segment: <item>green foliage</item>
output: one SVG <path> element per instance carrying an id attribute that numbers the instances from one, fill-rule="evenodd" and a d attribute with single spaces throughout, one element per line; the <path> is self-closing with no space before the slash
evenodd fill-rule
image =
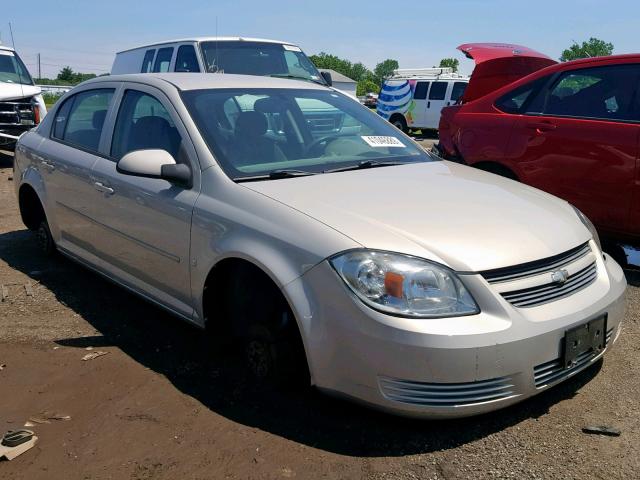
<path id="1" fill-rule="evenodd" d="M 457 72 L 458 70 L 459 64 L 459 60 L 455 58 L 442 58 L 440 62 L 439 67 L 442 68 L 452 68 L 453 72 Z"/>
<path id="2" fill-rule="evenodd" d="M 96 77 L 96 74 L 90 73 L 84 73 L 74 72 L 69 66 L 65 66 L 67 67 L 62 68 L 57 77 L 55 81 L 44 82 L 36 82 L 42 84 L 48 84 L 71 85 L 75 85 L 89 79 Z M 40 80 L 49 80 L 47 79 L 37 79 Z"/>
<path id="3" fill-rule="evenodd" d="M 614 48 L 613 44 L 593 37 L 581 44 L 574 42 L 569 48 L 564 50 L 560 58 L 561 61 L 568 61 L 582 58 L 586 58 L 600 56 L 608 56 L 612 54 Z"/>
<path id="4" fill-rule="evenodd" d="M 53 106 L 62 95 L 61 93 L 59 94 L 48 92 L 43 92 L 42 94 L 44 102 L 48 109 Z"/>
<path id="5" fill-rule="evenodd" d="M 361 79 L 357 84 L 356 96 L 363 96 L 369 93 L 379 93 L 380 86 L 377 82 L 370 78 Z"/>
<path id="6" fill-rule="evenodd" d="M 379 84 L 381 85 L 383 81 L 393 75 L 394 70 L 398 69 L 399 67 L 397 60 L 387 59 L 379 63 L 378 63 L 374 69 L 374 74 Z"/>

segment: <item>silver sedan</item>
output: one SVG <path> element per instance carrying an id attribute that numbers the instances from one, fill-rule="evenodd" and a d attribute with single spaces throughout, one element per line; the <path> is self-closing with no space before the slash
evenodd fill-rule
<path id="1" fill-rule="evenodd" d="M 620 335 L 626 284 L 622 269 L 600 247 L 597 234 L 588 219 L 568 203 L 519 183 L 437 158 L 369 110 L 334 90 L 309 82 L 237 75 L 177 73 L 110 76 L 87 81 L 64 96 L 36 129 L 19 139 L 15 160 L 15 184 L 24 225 L 35 232 L 44 252 L 58 251 L 218 337 L 239 340 L 253 374 L 277 383 L 297 382 L 403 415 L 434 417 L 464 416 L 501 408 L 541 392 L 599 361 Z"/>

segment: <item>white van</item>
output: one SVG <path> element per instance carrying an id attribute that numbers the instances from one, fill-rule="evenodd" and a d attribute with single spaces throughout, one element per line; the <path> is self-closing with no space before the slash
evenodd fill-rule
<path id="1" fill-rule="evenodd" d="M 321 74 L 300 48 L 292 43 L 273 40 L 237 37 L 198 37 L 164 42 L 142 46 L 117 53 L 110 74 L 162 72 L 200 72 L 242 74 L 302 79 L 322 84 L 331 85 L 331 76 L 327 73 Z"/>
<path id="2" fill-rule="evenodd" d="M 468 84 L 469 78 L 453 72 L 451 68 L 422 68 L 420 69 L 401 69 L 394 71 L 394 75 L 384 82 L 377 103 L 377 113 L 405 132 L 414 129 L 438 129 L 440 114 L 443 107 L 455 104 L 460 99 Z"/>

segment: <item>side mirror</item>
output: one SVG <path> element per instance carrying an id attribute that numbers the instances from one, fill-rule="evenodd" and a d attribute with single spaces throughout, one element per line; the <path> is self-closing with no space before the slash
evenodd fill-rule
<path id="1" fill-rule="evenodd" d="M 123 156 L 118 162 L 116 168 L 118 172 L 123 174 L 151 178 L 163 179 L 173 183 L 189 186 L 191 181 L 191 170 L 186 164 L 177 164 L 171 154 L 164 150 L 158 149 L 148 149 L 146 150 L 138 150 L 130 152 Z"/>
<path id="2" fill-rule="evenodd" d="M 332 86 L 332 78 L 331 73 L 326 71 L 322 71 L 321 74 L 321 75 L 327 84 L 328 86 Z"/>

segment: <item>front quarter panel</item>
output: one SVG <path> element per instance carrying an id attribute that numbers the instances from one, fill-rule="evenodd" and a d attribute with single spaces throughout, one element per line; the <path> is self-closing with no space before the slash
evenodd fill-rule
<path id="1" fill-rule="evenodd" d="M 27 184 L 31 186 L 37 193 L 48 215 L 46 202 L 47 196 L 46 186 L 39 168 L 39 163 L 41 159 L 38 151 L 43 139 L 36 131 L 30 131 L 21 136 L 16 146 L 14 158 L 14 186 L 17 199 L 22 185 Z"/>
<path id="2" fill-rule="evenodd" d="M 344 235 L 301 212 L 229 180 L 219 169 L 213 167 L 203 171 L 202 192 L 195 205 L 192 224 L 191 262 L 192 266 L 192 284 L 197 323 L 203 324 L 203 291 L 206 280 L 213 267 L 224 258 L 237 258 L 247 260 L 263 270 L 281 288 L 299 277 L 306 271 L 329 256 L 344 250 L 362 246 Z M 296 179 L 273 180 L 274 182 L 296 181 Z"/>

